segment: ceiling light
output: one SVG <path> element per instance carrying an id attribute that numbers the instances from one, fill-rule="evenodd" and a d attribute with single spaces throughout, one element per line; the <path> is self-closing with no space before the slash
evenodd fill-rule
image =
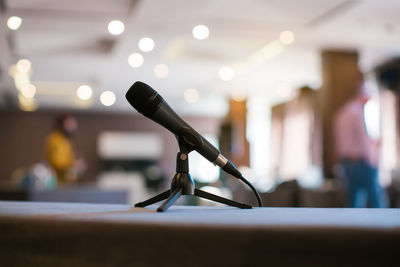
<path id="1" fill-rule="evenodd" d="M 293 32 L 287 30 L 280 33 L 280 39 L 283 44 L 290 44 L 294 42 L 295 38 L 295 36 Z"/>
<path id="2" fill-rule="evenodd" d="M 100 96 L 100 100 L 102 104 L 106 106 L 110 106 L 114 104 L 116 100 L 116 96 L 113 92 L 109 91 L 104 91 Z"/>
<path id="3" fill-rule="evenodd" d="M 203 25 L 198 25 L 193 28 L 192 33 L 194 37 L 195 38 L 201 40 L 208 38 L 209 34 L 209 30 L 207 26 Z"/>
<path id="4" fill-rule="evenodd" d="M 141 54 L 137 53 L 132 53 L 128 58 L 128 62 L 131 67 L 135 68 L 139 67 L 143 64 L 144 60 L 143 56 Z"/>
<path id="5" fill-rule="evenodd" d="M 148 52 L 153 50 L 155 45 L 154 41 L 150 38 L 149 37 L 145 37 L 145 38 L 140 39 L 138 43 L 139 49 L 143 51 L 144 52 Z"/>
<path id="6" fill-rule="evenodd" d="M 125 28 L 124 23 L 118 20 L 114 20 L 110 22 L 109 22 L 108 26 L 108 30 L 110 34 L 115 35 L 119 35 L 123 33 Z"/>
<path id="7" fill-rule="evenodd" d="M 16 30 L 21 26 L 22 22 L 22 18 L 15 16 L 10 17 L 7 21 L 7 24 L 8 28 L 12 30 Z"/>
<path id="8" fill-rule="evenodd" d="M 86 85 L 82 85 L 78 87 L 77 92 L 76 92 L 79 99 L 83 100 L 87 100 L 91 98 L 93 93 L 92 88 L 90 86 Z"/>
<path id="9" fill-rule="evenodd" d="M 29 60 L 25 59 L 22 59 L 18 61 L 16 66 L 18 71 L 22 73 L 28 73 L 31 69 L 31 62 Z"/>
<path id="10" fill-rule="evenodd" d="M 190 103 L 194 103 L 198 101 L 199 97 L 199 93 L 196 89 L 192 88 L 188 89 L 184 92 L 184 98 L 186 102 Z"/>
<path id="11" fill-rule="evenodd" d="M 168 71 L 169 73 L 168 67 L 164 64 L 159 64 L 154 67 L 154 73 L 156 77 L 162 79 L 167 77 L 168 75 Z"/>
<path id="12" fill-rule="evenodd" d="M 235 74 L 233 68 L 232 68 L 228 66 L 223 66 L 219 71 L 219 77 L 224 81 L 228 81 L 232 80 Z"/>
<path id="13" fill-rule="evenodd" d="M 23 86 L 21 90 L 21 93 L 24 97 L 29 98 L 33 98 L 35 96 L 36 92 L 36 87 L 32 84 L 28 84 L 24 86 Z"/>

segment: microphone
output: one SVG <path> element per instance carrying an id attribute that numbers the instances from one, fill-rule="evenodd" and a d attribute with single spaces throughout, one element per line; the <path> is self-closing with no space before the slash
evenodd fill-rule
<path id="1" fill-rule="evenodd" d="M 210 143 L 180 117 L 175 112 L 155 90 L 143 82 L 137 81 L 129 89 L 126 94 L 127 101 L 140 113 L 166 128 L 175 135 L 184 147 L 190 151 L 194 150 L 196 151 L 212 163 L 222 168 L 224 171 L 241 180 L 251 187 L 251 188 L 256 194 L 260 206 L 262 206 L 261 201 L 254 187 L 246 180 L 235 166 L 227 159 Z"/>
<path id="2" fill-rule="evenodd" d="M 191 150 L 195 150 L 209 161 L 218 166 L 228 173 L 238 178 L 242 175 L 233 164 L 228 160 L 210 143 L 189 125 L 181 118 L 176 113 L 156 91 L 148 85 L 139 81 L 132 85 L 126 94 L 126 98 L 131 105 L 139 112 L 157 123 L 163 126 L 170 131 L 176 136 L 181 138 L 185 147 Z"/>

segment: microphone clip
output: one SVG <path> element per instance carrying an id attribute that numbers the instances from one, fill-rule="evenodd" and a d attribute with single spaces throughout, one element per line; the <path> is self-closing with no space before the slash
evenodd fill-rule
<path id="1" fill-rule="evenodd" d="M 179 132 L 178 135 L 175 136 L 178 142 L 179 148 L 182 153 L 187 153 L 187 154 L 194 150 L 199 149 L 203 146 L 204 142 L 200 135 L 194 130 L 192 128 L 188 127 L 182 127 Z"/>

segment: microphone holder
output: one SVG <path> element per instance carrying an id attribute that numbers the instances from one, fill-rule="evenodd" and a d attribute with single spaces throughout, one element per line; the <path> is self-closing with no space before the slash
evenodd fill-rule
<path id="1" fill-rule="evenodd" d="M 196 190 L 194 182 L 189 172 L 188 154 L 194 149 L 188 149 L 186 145 L 182 142 L 179 136 L 177 137 L 180 149 L 180 152 L 177 153 L 176 166 L 176 173 L 172 180 L 170 189 L 147 200 L 135 204 L 135 207 L 145 207 L 163 200 L 165 201 L 158 207 L 157 212 L 164 212 L 170 207 L 183 195 L 192 195 L 210 200 L 216 202 L 225 204 L 229 206 L 237 207 L 243 209 L 251 209 L 252 207 L 246 204 L 241 203 L 225 198 L 197 189 Z"/>

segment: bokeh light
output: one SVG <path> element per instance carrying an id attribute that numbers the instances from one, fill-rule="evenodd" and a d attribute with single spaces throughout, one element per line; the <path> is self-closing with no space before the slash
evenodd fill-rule
<path id="1" fill-rule="evenodd" d="M 280 39 L 283 44 L 290 44 L 294 42 L 295 38 L 295 36 L 293 32 L 287 30 L 280 33 Z"/>
<path id="2" fill-rule="evenodd" d="M 108 30 L 110 34 L 115 35 L 119 35 L 123 33 L 125 28 L 124 23 L 118 20 L 114 20 L 110 22 L 109 22 L 108 26 Z"/>
<path id="3" fill-rule="evenodd" d="M 150 38 L 148 37 L 146 37 L 139 40 L 138 45 L 139 49 L 143 51 L 144 52 L 149 52 L 153 50 L 155 46 L 155 45 L 154 41 Z"/>
<path id="4" fill-rule="evenodd" d="M 203 40 L 209 37 L 209 30 L 207 26 L 203 25 L 198 25 L 194 27 L 192 31 L 193 37 L 199 40 Z"/>
<path id="5" fill-rule="evenodd" d="M 116 100 L 116 95 L 111 91 L 105 91 L 100 95 L 100 99 L 101 103 L 105 106 L 110 106 L 114 104 Z"/>
<path id="6" fill-rule="evenodd" d="M 83 100 L 87 100 L 91 98 L 93 93 L 93 91 L 91 87 L 87 85 L 82 85 L 78 87 L 77 91 L 77 95 L 79 99 Z"/>
<path id="7" fill-rule="evenodd" d="M 17 30 L 22 24 L 22 18 L 21 18 L 17 16 L 11 16 L 7 21 L 7 25 L 9 29 L 13 30 Z"/>
<path id="8" fill-rule="evenodd" d="M 22 73 L 28 73 L 31 69 L 31 62 L 29 60 L 25 59 L 22 59 L 18 61 L 16 65 L 18 71 Z"/>
<path id="9" fill-rule="evenodd" d="M 156 77 L 162 79 L 167 77 L 169 72 L 168 67 L 164 64 L 159 64 L 154 67 L 154 73 Z"/>
<path id="10" fill-rule="evenodd" d="M 193 88 L 189 88 L 191 89 L 187 89 L 184 93 L 184 97 L 185 101 L 189 103 L 193 103 L 197 102 L 199 98 L 199 94 L 198 90 L 197 90 Z"/>
<path id="11" fill-rule="evenodd" d="M 131 67 L 135 68 L 139 67 L 144 63 L 144 59 L 142 55 L 138 53 L 132 53 L 128 58 L 128 62 Z"/>
<path id="12" fill-rule="evenodd" d="M 36 92 L 36 87 L 32 84 L 28 84 L 24 86 L 21 89 L 21 93 L 24 97 L 29 98 L 33 98 L 35 96 Z"/>

